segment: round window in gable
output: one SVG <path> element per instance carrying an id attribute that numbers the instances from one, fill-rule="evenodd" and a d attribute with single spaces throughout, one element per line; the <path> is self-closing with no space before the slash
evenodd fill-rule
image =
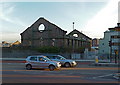
<path id="1" fill-rule="evenodd" d="M 74 37 L 78 37 L 78 34 L 73 34 Z"/>
<path id="2" fill-rule="evenodd" d="M 44 24 L 41 24 L 39 27 L 39 31 L 42 32 L 44 32 L 42 31 L 46 29 L 45 28 Z"/>

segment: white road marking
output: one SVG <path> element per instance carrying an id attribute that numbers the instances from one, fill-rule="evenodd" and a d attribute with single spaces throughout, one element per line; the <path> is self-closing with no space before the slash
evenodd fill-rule
<path id="1" fill-rule="evenodd" d="M 94 79 L 98 78 L 105 77 L 113 75 L 114 74 L 108 74 L 106 75 L 94 77 L 92 78 Z"/>

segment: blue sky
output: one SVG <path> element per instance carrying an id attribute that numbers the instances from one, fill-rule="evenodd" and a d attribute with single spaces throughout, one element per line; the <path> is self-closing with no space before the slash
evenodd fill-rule
<path id="1" fill-rule="evenodd" d="M 68 33 L 73 30 L 72 26 L 72 22 L 75 22 L 75 29 L 76 29 L 82 32 L 91 38 L 103 38 L 104 32 L 109 29 L 107 28 L 115 27 L 118 21 L 118 0 L 106 0 L 97 2 L 97 0 L 94 0 L 94 2 L 83 1 L 81 2 L 12 2 L 1 2 L 0 5 L 0 21 L 1 27 L 0 25 L 1 31 L 0 37 L 2 37 L 2 41 L 13 42 L 14 42 L 21 39 L 20 34 L 21 33 L 28 27 L 35 22 L 38 18 L 43 17 L 49 21 L 55 24 L 60 27 Z"/>

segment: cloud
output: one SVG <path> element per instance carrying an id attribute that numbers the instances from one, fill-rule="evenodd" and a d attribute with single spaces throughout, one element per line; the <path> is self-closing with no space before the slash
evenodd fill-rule
<path id="1" fill-rule="evenodd" d="M 0 19 L 1 23 L 3 21 L 1 20 L 6 21 L 8 23 L 14 24 L 26 27 L 26 24 L 22 22 L 19 18 L 14 16 L 15 11 L 16 9 L 15 8 L 16 6 L 12 3 L 4 3 L 4 2 L 0 4 L 1 11 L 0 12 L 0 17 L 1 21 Z M 4 23 L 3 22 L 3 24 L 4 24 Z"/>
<path id="2" fill-rule="evenodd" d="M 98 38 L 103 37 L 105 31 L 109 29 L 107 28 L 115 27 L 118 21 L 118 0 L 112 0 L 105 6 L 107 7 L 105 7 L 100 11 L 96 14 L 96 16 L 92 18 L 92 19 L 88 21 L 86 27 L 85 25 L 85 29 L 82 30 L 85 31 L 87 33 L 88 33 L 89 36 L 93 38 L 94 37 L 100 37 Z"/>
<path id="3" fill-rule="evenodd" d="M 0 25 L 1 23 L 0 28 L 3 28 L 1 29 L 0 30 L 0 41 L 4 41 L 3 40 L 12 42 L 18 40 L 20 40 L 20 36 L 18 32 L 18 31 L 15 30 L 20 30 L 15 26 L 22 27 L 26 27 L 26 25 L 23 21 L 22 22 L 18 16 L 15 16 L 16 13 L 15 13 L 17 9 L 16 10 L 16 6 L 12 3 L 8 3 L 2 2 L 4 3 L 0 3 Z M 8 27 L 9 30 L 7 30 Z"/>

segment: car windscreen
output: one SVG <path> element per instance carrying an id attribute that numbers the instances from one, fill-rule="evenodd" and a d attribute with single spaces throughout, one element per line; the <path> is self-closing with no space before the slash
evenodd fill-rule
<path id="1" fill-rule="evenodd" d="M 53 56 L 46 56 L 50 59 L 55 59 L 55 57 Z"/>
<path id="2" fill-rule="evenodd" d="M 50 61 L 50 59 L 48 57 L 44 56 L 44 59 L 48 61 Z"/>
<path id="3" fill-rule="evenodd" d="M 63 57 L 64 56 L 59 55 L 58 58 L 62 60 L 63 60 L 67 59 Z"/>
<path id="4" fill-rule="evenodd" d="M 33 61 L 37 61 L 37 57 L 30 57 L 30 60 Z"/>

